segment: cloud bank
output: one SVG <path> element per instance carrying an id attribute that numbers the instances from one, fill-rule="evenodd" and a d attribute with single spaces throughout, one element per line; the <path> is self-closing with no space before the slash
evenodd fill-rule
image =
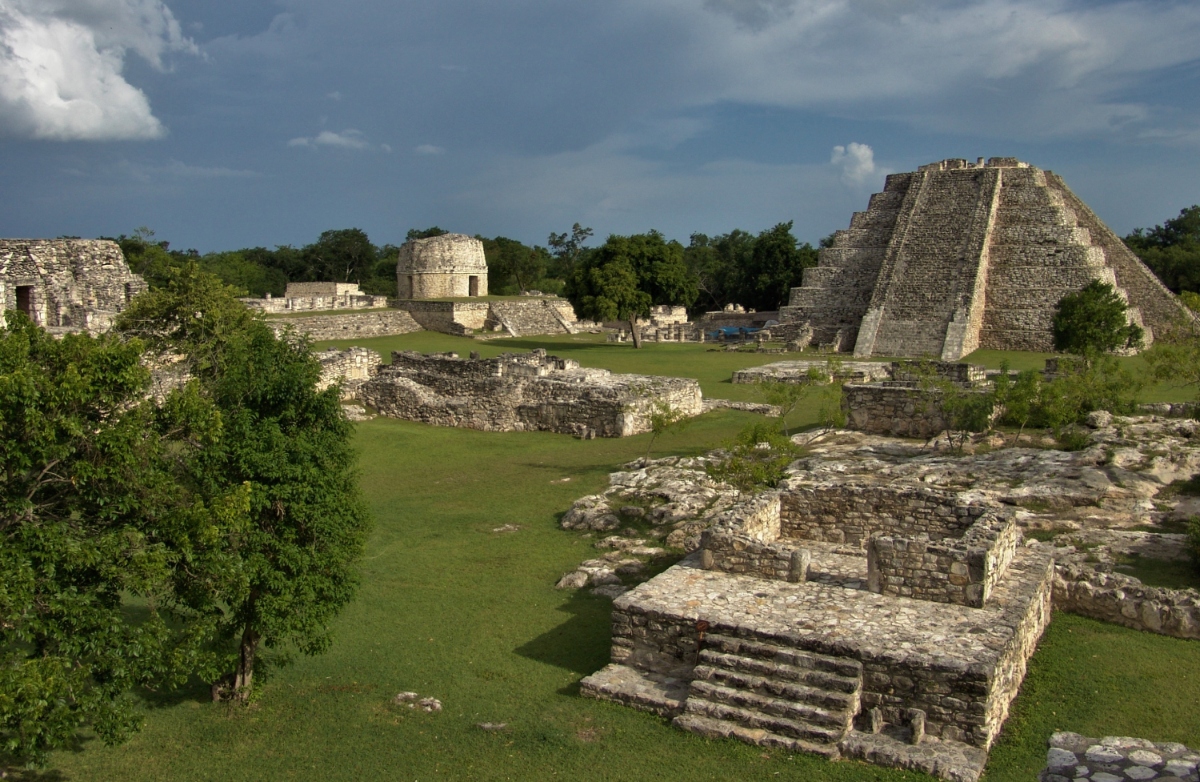
<path id="1" fill-rule="evenodd" d="M 125 80 L 122 74 L 127 54 L 133 51 L 155 69 L 165 70 L 164 57 L 171 52 L 197 52 L 195 44 L 183 36 L 172 12 L 159 0 L 0 0 L 0 134 L 25 138 L 64 141 L 99 141 L 161 138 L 166 130 L 154 115 L 145 94 Z"/>

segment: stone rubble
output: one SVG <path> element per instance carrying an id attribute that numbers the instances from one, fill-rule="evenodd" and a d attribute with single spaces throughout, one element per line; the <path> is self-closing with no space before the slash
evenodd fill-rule
<path id="1" fill-rule="evenodd" d="M 1200 761 L 1200 753 L 1176 742 L 1157 743 L 1138 738 L 1110 736 L 1099 739 L 1089 738 L 1070 732 L 1058 732 L 1051 736 L 1047 753 L 1047 766 L 1038 776 L 1039 782 L 1130 782 L 1200 782 L 1197 766 Z"/>

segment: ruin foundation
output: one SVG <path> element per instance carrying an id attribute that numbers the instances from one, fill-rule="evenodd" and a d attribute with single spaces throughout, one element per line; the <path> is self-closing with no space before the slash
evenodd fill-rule
<path id="1" fill-rule="evenodd" d="M 1024 677 L 1027 663 L 1049 618 L 1054 560 L 1044 548 L 1022 545 L 1013 517 L 1000 506 L 945 489 L 818 483 L 793 479 L 780 491 L 760 495 L 723 513 L 703 535 L 701 548 L 679 564 L 616 599 L 613 614 L 612 664 L 582 681 L 583 693 L 671 716 L 678 727 L 711 736 L 730 736 L 754 743 L 915 769 L 951 780 L 976 780 Z"/>
<path id="2" fill-rule="evenodd" d="M 393 352 L 392 363 L 358 389 L 359 398 L 385 415 L 437 425 L 462 427 L 491 431 L 553 431 L 585 437 L 619 437 L 651 431 L 651 416 L 660 402 L 691 417 L 703 412 L 699 383 L 693 379 L 611 373 L 607 370 L 581 368 L 577 362 L 546 355 L 544 349 L 522 354 L 507 354 L 491 359 L 461 359 L 455 353 L 426 355 L 414 352 Z"/>

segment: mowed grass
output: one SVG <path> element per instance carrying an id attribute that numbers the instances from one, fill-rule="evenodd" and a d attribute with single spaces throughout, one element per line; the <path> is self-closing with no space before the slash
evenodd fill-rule
<path id="1" fill-rule="evenodd" d="M 482 433 L 379 418 L 357 426 L 362 486 L 377 522 L 368 543 L 359 595 L 336 621 L 334 646 L 322 657 L 301 657 L 260 685 L 257 700 L 248 708 L 211 704 L 202 682 L 187 692 L 148 699 L 145 729 L 121 747 L 109 748 L 95 741 L 54 755 L 46 780 L 435 780 L 923 780 L 919 774 L 704 739 L 675 729 L 663 718 L 579 697 L 578 680 L 608 662 L 610 601 L 590 594 L 552 589 L 558 577 L 594 554 L 593 539 L 557 528 L 557 520 L 575 498 L 605 487 L 608 471 L 645 453 L 649 437 L 584 441 L 549 433 Z M 1200 717 L 1193 707 L 1199 693 L 1200 646 L 1056 613 L 993 756 L 986 780 L 1029 780 L 1043 766 L 1046 739 L 1053 730 L 1134 735 L 1200 746 Z M 694 346 L 650 346 L 643 350 L 568 339 L 482 342 L 443 335 L 417 334 L 364 342 L 377 349 L 478 350 L 485 355 L 537 346 L 613 370 L 689 375 L 718 386 L 733 368 L 785 357 L 696 351 Z M 759 416 L 718 410 L 655 442 L 654 455 L 701 452 L 726 442 Z M 396 693 L 410 690 L 442 700 L 444 711 L 433 714 L 390 705 Z M 484 731 L 479 723 L 505 723 L 504 730 Z M 517 532 L 493 532 L 506 523 L 521 526 Z M 797 419 L 816 420 L 812 404 Z"/>

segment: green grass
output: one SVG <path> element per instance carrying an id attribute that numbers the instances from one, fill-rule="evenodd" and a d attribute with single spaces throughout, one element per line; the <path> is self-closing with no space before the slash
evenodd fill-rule
<path id="1" fill-rule="evenodd" d="M 1172 589 L 1200 589 L 1200 570 L 1195 563 L 1189 560 L 1165 560 L 1135 555 L 1124 556 L 1114 567 L 1116 572 L 1132 576 L 1138 579 L 1148 586 Z"/>
<path id="2" fill-rule="evenodd" d="M 43 780 L 553 780 L 802 780 L 855 782 L 928 779 L 921 775 L 852 762 L 836 763 L 687 734 L 655 716 L 579 697 L 578 680 L 608 662 L 611 601 L 585 593 L 553 590 L 556 578 L 596 552 L 591 538 L 557 528 L 557 520 L 575 498 L 602 489 L 612 468 L 644 454 L 649 436 L 583 441 L 550 433 L 491 433 L 442 428 L 380 418 L 357 426 L 363 489 L 377 521 L 363 562 L 361 592 L 335 623 L 335 643 L 324 656 L 300 659 L 262 684 L 256 702 L 248 708 L 211 704 L 201 682 L 189 691 L 147 699 L 147 725 L 126 744 L 111 749 L 93 741 L 55 755 Z M 1045 740 L 1053 730 L 1142 736 L 1200 746 L 1200 715 L 1192 708 L 1199 695 L 1200 645 L 1056 614 L 991 762 L 986 781 L 1033 779 L 1045 759 Z M 479 351 L 485 355 L 541 347 L 591 366 L 698 377 L 712 396 L 730 396 L 744 388 L 727 383 L 732 369 L 780 359 L 778 355 L 706 353 L 700 345 L 650 345 L 640 351 L 583 336 L 483 342 L 435 333 L 357 341 L 384 352 L 396 349 Z M 703 452 L 728 440 L 759 416 L 720 410 L 656 441 L 655 454 Z M 442 699 L 444 712 L 430 715 L 389 704 L 404 689 Z M 476 727 L 481 722 L 508 723 L 506 731 L 491 733 Z M 811 422 L 816 413 L 811 404 L 796 417 Z M 515 533 L 492 533 L 505 523 L 522 527 Z"/>
<path id="3" fill-rule="evenodd" d="M 1044 368 L 1045 360 L 1057 354 L 1022 351 L 977 350 L 962 360 L 970 363 L 981 364 L 990 369 L 998 369 L 1003 361 L 1008 361 L 1010 370 L 1019 371 L 1034 369 L 1039 370 Z M 1149 381 L 1141 394 L 1142 401 L 1148 403 L 1157 403 L 1166 402 L 1175 403 L 1196 401 L 1198 389 L 1174 382 L 1159 382 Z M 1119 361 L 1138 378 L 1149 378 L 1148 368 L 1144 358 L 1140 356 L 1119 357 Z"/>

